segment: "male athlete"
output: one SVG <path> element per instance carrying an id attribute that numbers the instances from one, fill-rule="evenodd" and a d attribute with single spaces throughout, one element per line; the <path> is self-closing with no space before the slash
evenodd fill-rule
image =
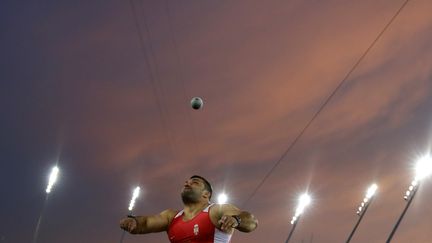
<path id="1" fill-rule="evenodd" d="M 251 232 L 257 227 L 258 221 L 253 215 L 245 211 L 241 211 L 233 205 L 229 204 L 211 204 L 210 199 L 212 195 L 212 188 L 209 182 L 205 178 L 195 175 L 185 181 L 181 194 L 182 200 L 184 204 L 184 209 L 180 211 L 176 211 L 171 209 L 166 210 L 157 215 L 151 216 L 130 216 L 120 221 L 120 227 L 132 234 L 142 234 L 166 231 L 171 243 L 229 243 L 235 228 L 242 232 Z"/>

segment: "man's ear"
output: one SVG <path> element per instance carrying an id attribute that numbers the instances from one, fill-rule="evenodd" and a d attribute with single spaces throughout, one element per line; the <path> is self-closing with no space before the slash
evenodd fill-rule
<path id="1" fill-rule="evenodd" d="M 205 190 L 203 190 L 203 195 L 205 198 L 210 199 L 211 193 L 209 191 Z"/>

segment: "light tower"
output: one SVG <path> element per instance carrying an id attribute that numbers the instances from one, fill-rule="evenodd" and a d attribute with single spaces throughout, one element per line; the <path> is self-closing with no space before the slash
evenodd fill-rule
<path id="1" fill-rule="evenodd" d="M 431 158 L 430 154 L 419 159 L 416 166 L 416 175 L 414 179 L 406 192 L 404 196 L 404 200 L 407 202 L 405 207 L 390 234 L 386 242 L 386 243 L 390 243 L 401 222 L 417 192 L 420 185 L 423 180 L 431 174 L 432 174 L 432 156 Z"/>
<path id="2" fill-rule="evenodd" d="M 39 233 L 39 229 L 42 221 L 43 215 L 45 211 L 48 198 L 50 193 L 51 193 L 54 186 L 58 179 L 58 176 L 60 171 L 57 165 L 51 169 L 51 172 L 48 179 L 48 183 L 46 189 L 45 188 L 46 195 L 42 210 L 41 211 L 33 236 L 33 243 L 36 243 L 38 238 Z"/>
<path id="3" fill-rule="evenodd" d="M 367 210 L 369 206 L 373 200 L 375 195 L 378 188 L 379 187 L 375 184 L 372 184 L 368 189 L 364 198 L 362 202 L 358 208 L 357 212 L 356 212 L 359 217 L 359 218 L 353 229 L 350 234 L 346 242 L 347 243 L 349 243 L 351 240 L 363 217 L 366 213 Z"/>
<path id="4" fill-rule="evenodd" d="M 129 213 L 128 212 L 128 217 L 133 217 L 131 213 L 132 213 L 133 207 L 134 209 L 136 199 L 139 197 L 140 191 L 140 187 L 138 186 L 134 189 L 131 200 L 130 201 L 128 209 Z M 125 232 L 127 231 L 123 231 L 120 239 L 120 243 L 122 243 L 124 238 Z"/>
<path id="5" fill-rule="evenodd" d="M 288 243 L 291 238 L 296 227 L 301 216 L 304 212 L 305 208 L 309 205 L 311 201 L 311 197 L 306 193 L 305 193 L 300 196 L 298 205 L 296 209 L 295 214 L 292 219 L 291 221 L 292 227 L 289 234 L 287 239 L 285 243 Z"/>

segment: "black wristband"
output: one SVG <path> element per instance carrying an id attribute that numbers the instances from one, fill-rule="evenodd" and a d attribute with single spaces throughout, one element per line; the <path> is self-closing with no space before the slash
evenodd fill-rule
<path id="1" fill-rule="evenodd" d="M 235 228 L 239 227 L 241 223 L 241 217 L 240 219 L 239 215 L 234 215 L 232 216 L 237 222 L 237 226 Z"/>

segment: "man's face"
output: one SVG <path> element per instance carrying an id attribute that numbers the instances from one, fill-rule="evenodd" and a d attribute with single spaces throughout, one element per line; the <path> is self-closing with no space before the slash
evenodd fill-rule
<path id="1" fill-rule="evenodd" d="M 206 192 L 204 183 L 201 179 L 197 178 L 192 178 L 187 180 L 186 180 L 182 189 L 181 194 L 182 200 L 184 204 L 197 203 L 202 197 L 205 192 Z"/>

